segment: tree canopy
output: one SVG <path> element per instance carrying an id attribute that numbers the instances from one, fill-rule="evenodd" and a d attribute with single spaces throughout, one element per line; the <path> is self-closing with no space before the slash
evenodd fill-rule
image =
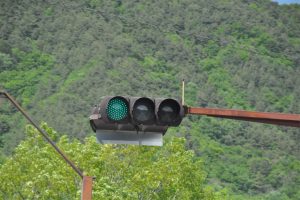
<path id="1" fill-rule="evenodd" d="M 280 5 L 269 0 L 180 0 L 176 1 L 122 0 L 105 1 L 101 0 L 57 0 L 45 1 L 23 0 L 0 1 L 0 88 L 6 90 L 16 98 L 35 120 L 44 121 L 57 130 L 59 136 L 68 135 L 69 140 L 77 139 L 83 142 L 85 138 L 93 134 L 87 119 L 93 106 L 99 103 L 102 96 L 113 95 L 122 95 L 155 97 L 178 97 L 182 78 L 186 80 L 186 104 L 193 106 L 231 108 L 262 111 L 300 113 L 300 26 L 300 5 Z M 207 175 L 204 185 L 208 184 L 217 190 L 225 188 L 238 199 L 299 199 L 300 183 L 299 161 L 300 157 L 300 138 L 299 129 L 204 117 L 187 116 L 179 128 L 169 129 L 164 138 L 181 137 L 186 139 L 186 148 L 195 152 L 195 156 L 203 161 L 203 169 Z M 27 122 L 4 99 L 0 98 L 0 166 L 11 156 L 15 148 L 26 136 L 24 128 Z"/>
<path id="2" fill-rule="evenodd" d="M 59 137 L 55 131 L 44 124 L 43 127 L 75 163 L 87 174 L 96 177 L 93 186 L 93 199 L 211 199 L 222 199 L 226 198 L 226 191 L 214 192 L 213 189 L 204 184 L 206 178 L 206 174 L 203 169 L 203 162 L 195 156 L 194 152 L 185 148 L 185 140 L 182 138 L 175 138 L 166 142 L 165 147 L 149 147 L 122 145 L 102 145 L 96 142 L 95 136 L 87 137 L 83 143 L 76 140 L 70 141 L 66 135 Z M 81 179 L 49 145 L 43 139 L 33 127 L 27 126 L 27 138 L 16 149 L 14 155 L 5 162 L 0 169 L 0 199 L 79 199 L 81 184 Z"/>

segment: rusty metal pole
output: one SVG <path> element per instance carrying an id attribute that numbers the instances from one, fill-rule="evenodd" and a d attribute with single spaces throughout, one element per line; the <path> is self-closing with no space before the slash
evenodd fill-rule
<path id="1" fill-rule="evenodd" d="M 264 123 L 278 125 L 297 127 L 300 127 L 300 114 L 288 114 L 284 113 L 262 112 L 251 111 L 239 110 L 224 109 L 214 108 L 209 108 L 191 107 L 185 106 L 185 114 L 203 115 L 215 117 L 232 119 L 239 120 L 254 122 Z"/>
<path id="2" fill-rule="evenodd" d="M 44 138 L 56 151 L 71 167 L 82 179 L 82 196 L 81 200 L 92 200 L 92 186 L 93 178 L 88 176 L 84 176 L 83 172 L 68 158 L 65 154 L 51 139 L 44 130 L 40 128 L 18 103 L 16 102 L 12 96 L 11 96 L 6 92 L 4 92 L 0 91 L 0 95 L 4 95 L 26 118 L 39 132 Z"/>
<path id="3" fill-rule="evenodd" d="M 91 200 L 92 198 L 92 191 L 93 177 L 89 176 L 84 176 L 82 182 L 82 191 L 81 200 Z"/>

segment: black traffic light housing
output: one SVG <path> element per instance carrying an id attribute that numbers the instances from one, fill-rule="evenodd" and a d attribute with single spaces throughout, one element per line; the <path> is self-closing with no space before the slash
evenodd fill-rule
<path id="1" fill-rule="evenodd" d="M 156 99 L 145 97 L 136 97 L 114 96 L 107 96 L 102 99 L 99 105 L 94 108 L 91 116 L 90 117 L 90 123 L 91 127 L 96 134 L 101 143 L 115 143 L 136 144 L 136 140 L 139 140 L 138 144 L 155 145 L 162 146 L 162 137 L 170 126 L 178 126 L 181 122 L 184 116 L 184 108 L 177 100 L 170 98 L 156 98 Z M 129 140 L 134 140 L 134 143 L 130 143 Z"/>

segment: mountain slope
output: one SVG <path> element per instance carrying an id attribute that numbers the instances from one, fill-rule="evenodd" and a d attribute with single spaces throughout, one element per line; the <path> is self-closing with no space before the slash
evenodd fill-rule
<path id="1" fill-rule="evenodd" d="M 279 6 L 275 3 L 263 0 L 251 1 L 200 1 L 196 0 L 180 1 L 107 1 L 93 0 L 39 2 L 27 0 L 25 1 L 1 1 L 0 27 L 0 86 L 15 96 L 26 108 L 35 119 L 46 122 L 60 132 L 82 139 L 88 134 L 92 134 L 87 121 L 90 109 L 99 101 L 101 96 L 118 94 L 125 95 L 161 97 L 179 97 L 180 82 L 183 78 L 187 80 L 186 91 L 187 104 L 195 106 L 233 108 L 252 110 L 300 113 L 300 66 L 300 9 L 298 5 L 286 6 Z M 210 182 L 217 187 L 227 187 L 237 194 L 248 195 L 263 195 L 262 198 L 285 198 L 296 199 L 298 190 L 300 150 L 298 145 L 300 141 L 299 129 L 199 117 L 187 117 L 180 128 L 170 130 L 166 136 L 181 135 L 188 138 L 187 147 L 193 149 L 206 159 Z M 24 128 L 25 122 L 20 115 L 1 99 L 0 139 L 3 152 L 10 154 L 18 142 L 24 138 Z"/>

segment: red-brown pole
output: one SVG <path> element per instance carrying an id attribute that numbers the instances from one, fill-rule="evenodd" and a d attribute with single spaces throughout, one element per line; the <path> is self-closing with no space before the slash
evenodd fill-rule
<path id="1" fill-rule="evenodd" d="M 232 119 L 247 121 L 255 122 L 272 124 L 279 125 L 296 127 L 300 127 L 300 114 L 289 114 L 283 113 L 261 112 L 252 111 L 238 110 L 224 109 L 214 108 L 207 108 L 193 107 L 189 107 L 185 107 L 186 114 L 203 115 L 215 117 L 225 118 Z"/>
<path id="2" fill-rule="evenodd" d="M 92 198 L 92 189 L 93 177 L 89 176 L 85 176 L 83 177 L 82 186 L 82 193 L 81 200 L 91 200 Z"/>
<path id="3" fill-rule="evenodd" d="M 44 130 L 39 127 L 33 120 L 25 111 L 14 99 L 12 96 L 11 96 L 6 92 L 1 92 L 0 90 L 0 95 L 4 95 L 26 118 L 39 132 L 44 138 L 56 151 L 71 167 L 82 179 L 82 200 L 92 200 L 92 184 L 93 178 L 88 176 L 84 176 L 82 171 L 70 160 L 62 150 L 58 148 L 58 147 L 51 139 Z"/>

